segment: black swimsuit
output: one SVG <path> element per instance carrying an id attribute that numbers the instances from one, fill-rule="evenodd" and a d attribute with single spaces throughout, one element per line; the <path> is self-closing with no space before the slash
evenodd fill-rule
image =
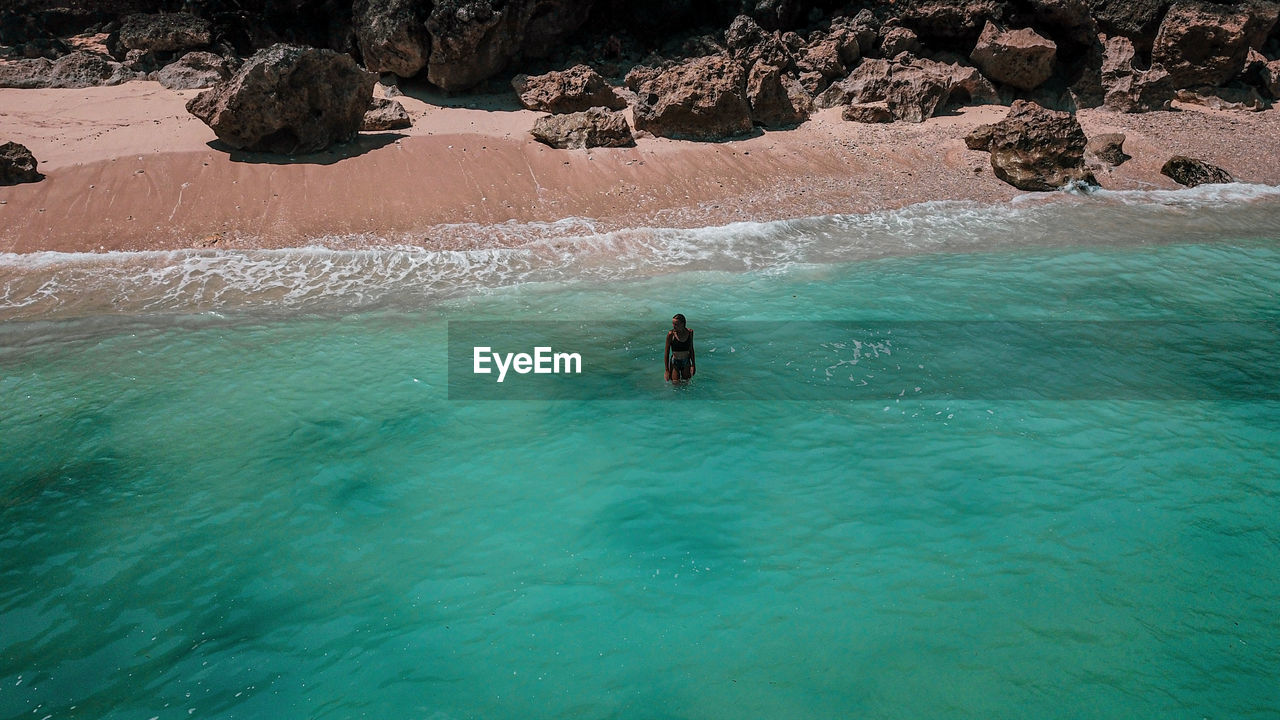
<path id="1" fill-rule="evenodd" d="M 672 369 L 676 370 L 680 370 L 688 368 L 692 365 L 692 360 L 690 357 L 678 358 L 674 357 L 674 352 L 689 352 L 692 348 L 692 334 L 691 330 L 685 339 L 681 340 L 676 336 L 675 331 L 670 331 L 670 349 L 673 354 L 670 360 Z"/>

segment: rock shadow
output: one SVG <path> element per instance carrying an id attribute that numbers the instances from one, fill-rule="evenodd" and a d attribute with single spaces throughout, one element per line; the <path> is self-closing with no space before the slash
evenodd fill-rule
<path id="1" fill-rule="evenodd" d="M 214 140 L 207 143 L 210 148 L 227 154 L 232 162 L 259 164 L 291 165 L 304 164 L 329 165 L 368 153 L 391 144 L 407 136 L 397 132 L 377 132 L 357 135 L 353 140 L 332 146 L 324 150 L 312 153 L 286 154 L 246 151 L 233 148 L 219 140 Z"/>

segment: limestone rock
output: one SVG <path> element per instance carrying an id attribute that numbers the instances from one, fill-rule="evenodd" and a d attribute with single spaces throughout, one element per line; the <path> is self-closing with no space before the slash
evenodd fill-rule
<path id="1" fill-rule="evenodd" d="M 427 21 L 427 29 L 431 36 L 431 48 L 427 70 L 428 80 L 448 92 L 465 90 L 492 76 L 517 57 L 541 57 L 547 55 L 586 20 L 592 3 L 587 0 L 436 0 Z"/>
<path id="2" fill-rule="evenodd" d="M 1095 177 L 1084 167 L 1084 155 L 1087 139 L 1076 118 L 1069 113 L 1047 110 L 1032 102 L 1019 100 L 1014 102 L 1007 117 L 994 125 L 990 143 L 991 163 L 996 176 L 1020 189 L 1035 191 L 1055 190 L 1074 182 L 1096 183 Z"/>
<path id="3" fill-rule="evenodd" d="M 207 88 L 231 77 L 231 68 L 226 59 L 213 53 L 198 51 L 193 51 L 185 55 L 176 62 L 170 64 L 152 74 L 152 78 L 168 89 L 184 89 Z"/>
<path id="4" fill-rule="evenodd" d="M 44 177 L 37 171 L 37 161 L 27 147 L 10 141 L 0 145 L 0 185 L 9 185 L 28 182 L 35 182 L 40 180 Z"/>
<path id="5" fill-rule="evenodd" d="M 61 88 L 81 88 L 97 86 L 111 86 L 120 84 L 134 78 L 135 74 L 121 64 L 96 54 L 80 51 L 65 56 L 53 63 L 50 69 L 48 87 Z"/>
<path id="6" fill-rule="evenodd" d="M 383 131 L 408 128 L 413 125 L 407 112 L 399 102 L 385 98 L 372 98 L 369 106 L 364 115 L 360 130 L 365 131 Z"/>
<path id="7" fill-rule="evenodd" d="M 895 118 L 888 106 L 887 102 L 874 102 L 872 103 L 856 103 L 845 106 L 842 111 L 842 118 L 846 121 L 865 123 L 892 123 Z"/>
<path id="8" fill-rule="evenodd" d="M 797 79 L 785 74 L 778 68 L 758 61 L 752 68 L 748 76 L 746 91 L 753 121 L 766 127 L 783 127 L 797 124 L 807 120 L 812 110 L 812 100 Z"/>
<path id="9" fill-rule="evenodd" d="M 950 102 L 993 102 L 998 98 L 994 87 L 980 75 L 975 68 L 917 58 L 906 64 L 880 59 L 864 59 L 849 77 L 833 85 L 821 94 L 814 103 L 819 107 L 832 107 L 856 103 L 886 102 L 895 119 L 921 123 Z"/>
<path id="10" fill-rule="evenodd" d="M 187 110 L 210 126 L 221 141 L 236 149 L 287 154 L 312 152 L 349 139 L 360 129 L 377 77 L 361 69 L 350 56 L 326 50 L 294 45 L 278 44 L 257 53 L 245 63 L 233 77 L 194 97 L 187 103 Z"/>
<path id="11" fill-rule="evenodd" d="M 970 57 L 973 62 L 987 77 L 1022 90 L 1031 90 L 1043 84 L 1052 74 L 1057 47 L 1054 42 L 1041 36 L 1031 29 L 1004 30 L 988 21 Z"/>
<path id="12" fill-rule="evenodd" d="M 1171 178 L 1176 182 L 1184 186 L 1193 187 L 1203 184 L 1226 183 L 1234 182 L 1233 176 L 1223 169 L 1197 159 L 1179 155 L 1171 157 L 1161 168 L 1161 173 Z"/>
<path id="13" fill-rule="evenodd" d="M 1108 133 L 1096 135 L 1088 139 L 1085 150 L 1086 156 L 1090 156 L 1112 166 L 1119 166 L 1132 157 L 1123 152 L 1123 146 L 1126 136 L 1121 133 Z"/>
<path id="14" fill-rule="evenodd" d="M 555 71 L 536 76 L 516 75 L 511 84 L 519 96 L 521 104 L 528 109 L 552 113 L 570 113 L 584 111 L 593 107 L 604 107 L 614 110 L 621 110 L 628 104 L 601 75 L 587 65 L 578 65 L 563 71 Z"/>
<path id="15" fill-rule="evenodd" d="M 898 26 L 885 28 L 880 39 L 879 50 L 880 55 L 885 58 L 893 58 L 903 52 L 907 52 L 915 54 L 921 52 L 921 45 L 918 37 L 914 31 L 905 27 Z"/>
<path id="16" fill-rule="evenodd" d="M 1262 40 L 1257 36 L 1274 26 L 1278 10 L 1273 3 L 1246 3 L 1239 5 L 1223 5 L 1195 0 L 1182 0 L 1173 4 L 1161 24 L 1152 49 L 1152 63 L 1162 64 L 1175 88 L 1220 85 L 1240 73 L 1244 66 L 1251 43 Z"/>
<path id="17" fill-rule="evenodd" d="M 1230 86 L 1226 87 L 1202 87 L 1179 90 L 1175 96 L 1178 101 L 1218 109 L 1260 111 L 1269 108 L 1269 103 L 1258 93 L 1257 89 L 1247 86 Z"/>
<path id="18" fill-rule="evenodd" d="M 1146 70 L 1138 70 L 1135 65 L 1135 47 L 1127 37 L 1112 37 L 1105 42 L 1100 78 L 1104 88 L 1104 103 L 1108 108 L 1122 112 L 1143 112 L 1167 109 L 1174 95 L 1174 88 L 1167 71 L 1161 65 L 1154 65 Z"/>
<path id="19" fill-rule="evenodd" d="M 160 51 L 181 51 L 207 47 L 212 42 L 212 27 L 209 21 L 188 13 L 161 14 L 157 13 L 130 14 L 122 19 L 118 35 L 118 42 L 125 50 Z"/>
<path id="20" fill-rule="evenodd" d="M 647 131 L 659 136 L 699 140 L 716 140 L 750 132 L 752 125 L 750 105 L 746 96 L 746 74 L 738 64 L 724 56 L 717 55 L 692 59 L 653 74 L 636 77 L 634 86 L 632 74 L 628 74 L 628 85 L 639 95 L 634 111 L 636 129 Z"/>
<path id="21" fill-rule="evenodd" d="M 965 138 L 966 147 L 973 150 L 989 151 L 991 143 L 995 130 L 995 124 L 983 124 L 978 126 L 968 133 Z"/>
<path id="22" fill-rule="evenodd" d="M 635 144 L 624 113 L 600 107 L 580 112 L 544 116 L 537 120 L 531 132 L 535 139 L 552 147 L 560 149 L 602 147 L 629 147 Z"/>
<path id="23" fill-rule="evenodd" d="M 357 0 L 353 7 L 353 22 L 356 39 L 365 67 L 371 71 L 381 73 L 393 73 L 401 77 L 411 77 L 417 74 L 426 66 L 430 51 L 431 41 L 422 11 L 423 4 L 414 0 Z"/>
<path id="24" fill-rule="evenodd" d="M 53 63 L 49 60 L 44 58 L 31 59 L 0 60 L 0 87 L 9 88 L 22 88 L 26 89 L 48 87 L 50 83 Z"/>

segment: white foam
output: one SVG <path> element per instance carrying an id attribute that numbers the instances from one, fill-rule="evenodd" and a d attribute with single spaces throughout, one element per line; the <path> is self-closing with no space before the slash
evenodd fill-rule
<path id="1" fill-rule="evenodd" d="M 1280 238 L 1280 188 L 1236 183 L 1176 191 L 1076 191 L 1023 195 L 1009 203 L 989 205 L 957 201 L 934 201 L 894 210 L 698 228 L 632 228 L 601 233 L 590 219 L 568 218 L 552 223 L 505 223 L 497 225 L 441 225 L 419 234 L 394 237 L 331 236 L 310 247 L 269 250 L 185 250 L 133 252 L 0 254 L 0 319 L 139 312 L 202 312 L 249 307 L 358 309 L 392 301 L 412 305 L 531 282 L 557 282 L 580 278 L 605 281 L 683 271 L 776 272 L 794 265 L 845 262 L 924 252 L 963 252 L 1021 247 L 1064 247 L 1084 244 L 1143 245 L 1158 242 L 1195 242 L 1253 234 Z"/>

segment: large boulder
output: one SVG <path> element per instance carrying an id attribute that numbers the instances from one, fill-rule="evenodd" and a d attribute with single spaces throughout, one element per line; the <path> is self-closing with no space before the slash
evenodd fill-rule
<path id="1" fill-rule="evenodd" d="M 635 129 L 647 131 L 659 136 L 698 140 L 717 140 L 749 132 L 752 127 L 751 108 L 746 95 L 746 74 L 738 64 L 728 57 L 717 55 L 696 58 L 657 72 L 646 69 L 633 70 L 627 77 L 627 84 L 639 97 L 634 109 Z"/>
<path id="2" fill-rule="evenodd" d="M 429 81 L 447 91 L 453 92 L 468 89 L 497 73 L 517 57 L 542 57 L 547 55 L 586 20 L 591 4 L 590 0 L 436 0 L 426 23 L 432 41 L 427 71 Z"/>
<path id="3" fill-rule="evenodd" d="M 1032 102 L 1020 100 L 1014 102 L 1007 117 L 993 126 L 989 147 L 993 170 L 997 177 L 1022 190 L 1037 191 L 1055 190 L 1074 182 L 1096 183 L 1094 176 L 1084 165 L 1084 155 L 1087 139 L 1076 118 L 1068 113 L 1048 110 Z"/>
<path id="4" fill-rule="evenodd" d="M 356 39 L 366 68 L 377 73 L 393 73 L 401 77 L 411 77 L 417 74 L 426 66 L 430 52 L 431 41 L 422 12 L 423 4 L 414 0 L 357 0 L 353 7 L 353 20 Z"/>
<path id="5" fill-rule="evenodd" d="M 845 106 L 842 111 L 841 117 L 846 121 L 865 123 L 892 123 L 895 119 L 893 113 L 890 111 L 886 102 L 876 102 L 872 103 L 857 103 Z"/>
<path id="6" fill-rule="evenodd" d="M 81 88 L 97 86 L 111 86 L 120 84 L 134 78 L 136 74 L 119 63 L 94 53 L 80 51 L 64 56 L 53 63 L 50 69 L 48 87 L 61 88 Z"/>
<path id="7" fill-rule="evenodd" d="M 212 27 L 209 21 L 188 13 L 157 14 L 146 13 L 128 15 L 122 19 L 117 38 L 119 45 L 125 50 L 159 51 L 181 51 L 207 47 L 212 42 Z"/>
<path id="8" fill-rule="evenodd" d="M 552 113 L 571 113 L 584 111 L 593 107 L 604 107 L 614 110 L 621 110 L 628 104 L 599 73 L 587 65 L 578 65 L 563 71 L 554 71 L 538 76 L 518 75 L 511 82 L 519 97 L 521 104 L 528 109 Z"/>
<path id="9" fill-rule="evenodd" d="M 944 63 L 918 57 L 906 64 L 882 59 L 865 59 L 848 78 L 832 85 L 815 100 L 817 107 L 833 107 L 845 105 L 884 102 L 896 119 L 920 123 L 950 103 L 995 102 L 998 98 L 995 88 L 974 68 L 952 63 Z"/>
<path id="10" fill-rule="evenodd" d="M 352 138 L 360 128 L 371 98 L 376 76 L 361 69 L 350 56 L 326 50 L 294 45 L 278 44 L 260 51 L 247 61 L 233 77 L 191 99 L 186 109 L 210 126 L 221 141 L 236 149 L 287 154 L 313 152 Z"/>
<path id="11" fill-rule="evenodd" d="M 1124 37 L 1112 37 L 1105 42 L 1101 76 L 1101 81 L 1104 88 L 1104 106 L 1117 111 L 1132 113 L 1168 109 L 1174 94 L 1174 87 L 1168 72 L 1160 65 L 1154 65 L 1145 70 L 1139 70 L 1135 63 L 1135 48 L 1132 41 Z"/>
<path id="12" fill-rule="evenodd" d="M 531 132 L 535 139 L 554 148 L 562 149 L 600 147 L 627 147 L 635 144 L 624 113 L 598 107 L 580 112 L 544 116 L 537 120 Z"/>
<path id="13" fill-rule="evenodd" d="M 408 128 L 412 126 L 412 121 L 406 110 L 399 102 L 386 98 L 372 98 L 369 107 L 366 111 L 360 129 L 364 131 L 383 131 Z"/>
<path id="14" fill-rule="evenodd" d="M 907 0 L 898 5 L 902 24 L 914 30 L 924 45 L 936 49 L 942 49 L 965 53 L 972 49 L 987 21 L 998 20 L 1003 16 L 1005 3 L 1001 0 Z"/>
<path id="15" fill-rule="evenodd" d="M 1054 42 L 1043 37 L 1030 28 L 1005 30 L 988 21 L 970 57 L 974 64 L 989 78 L 1022 90 L 1031 90 L 1043 84 L 1052 74 L 1057 47 Z"/>
<path id="16" fill-rule="evenodd" d="M 725 45 L 735 59 L 745 67 L 749 67 L 758 61 L 785 69 L 791 69 L 796 65 L 793 51 L 783 43 L 777 31 L 765 31 L 752 17 L 745 15 L 737 15 L 725 32 Z"/>
<path id="17" fill-rule="evenodd" d="M 757 124 L 772 128 L 795 125 L 807 120 L 812 110 L 812 100 L 796 78 L 784 73 L 781 69 L 758 61 L 748 74 L 746 91 L 753 121 Z"/>
<path id="18" fill-rule="evenodd" d="M 1127 38 L 1144 54 L 1149 53 L 1162 18 L 1172 0 L 1089 0 L 1089 6 L 1101 32 L 1107 36 L 1119 36 Z"/>
<path id="19" fill-rule="evenodd" d="M 1260 44 L 1277 19 L 1277 6 L 1272 3 L 1246 3 L 1239 5 L 1223 5 L 1195 0 L 1185 0 L 1172 5 L 1160 26 L 1151 53 L 1152 62 L 1160 64 L 1169 72 L 1171 81 L 1176 88 L 1224 84 L 1243 70 L 1251 44 Z"/>
<path id="20" fill-rule="evenodd" d="M 48 87 L 51 81 L 53 63 L 45 58 L 32 59 L 0 60 L 0 88 L 21 88 L 26 89 Z"/>
<path id="21" fill-rule="evenodd" d="M 917 35 L 913 30 L 900 26 L 883 28 L 879 43 L 879 54 L 884 58 L 893 58 L 904 52 L 916 54 L 921 51 L 921 44 Z"/>
<path id="22" fill-rule="evenodd" d="M 1183 186 L 1194 187 L 1203 184 L 1230 183 L 1235 181 L 1230 173 L 1218 167 L 1197 159 L 1178 155 L 1170 158 L 1161 168 L 1161 173 L 1169 177 Z"/>
<path id="23" fill-rule="evenodd" d="M 0 145 L 0 185 L 9 185 L 28 182 L 40 181 L 44 177 L 37 171 L 37 162 L 29 149 L 22 145 L 10 141 Z"/>
<path id="24" fill-rule="evenodd" d="M 201 51 L 194 51 L 186 54 L 178 60 L 152 73 L 151 77 L 166 88 L 178 90 L 186 89 L 207 88 L 230 78 L 232 71 L 230 63 L 220 55 Z"/>

